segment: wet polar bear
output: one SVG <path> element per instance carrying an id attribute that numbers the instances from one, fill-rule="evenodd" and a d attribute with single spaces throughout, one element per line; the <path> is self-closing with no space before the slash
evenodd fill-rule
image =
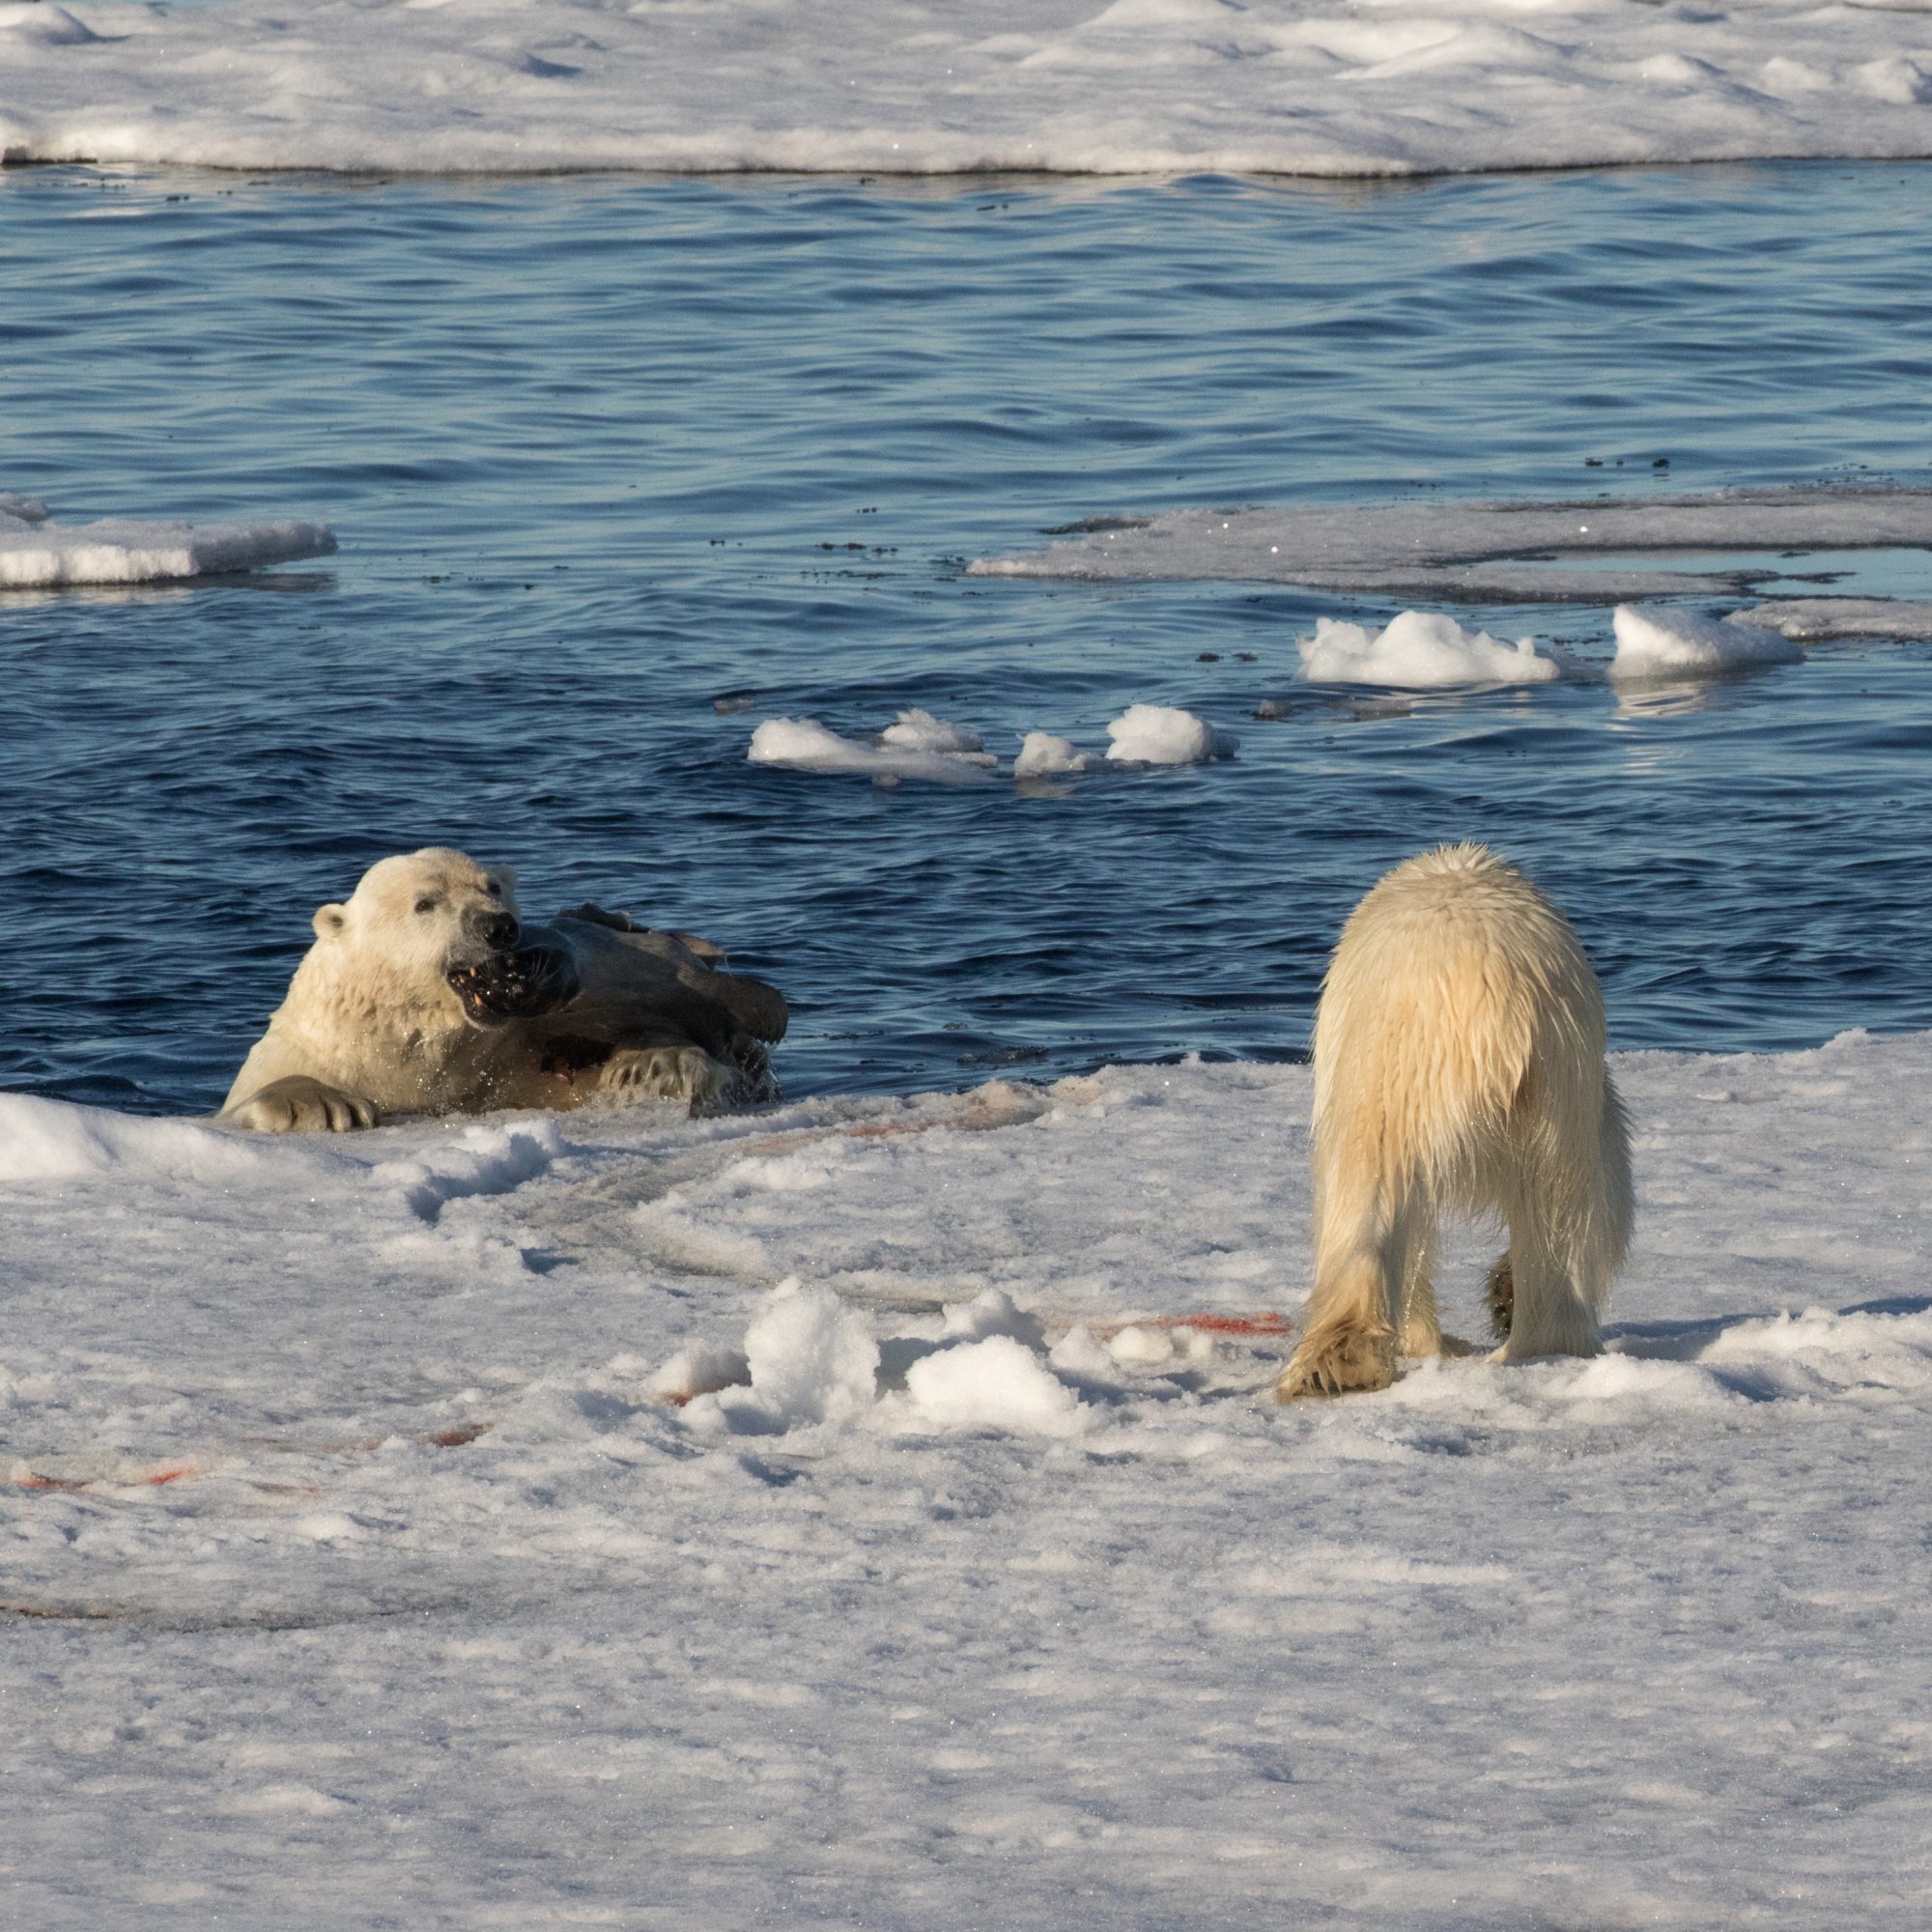
<path id="1" fill-rule="evenodd" d="M 1490 1275 L 1491 1307 L 1505 1343 L 1492 1359 L 1509 1362 L 1548 1354 L 1594 1355 L 1600 1348 L 1598 1318 L 1629 1241 L 1634 1212 L 1626 1116 L 1605 1065 L 1604 1007 L 1599 983 L 1569 923 L 1523 875 L 1482 846 L 1463 843 L 1416 856 L 1383 876 L 1349 918 L 1325 980 L 1316 1020 L 1313 1144 L 1316 1277 L 1299 1344 L 1276 1386 L 1280 1400 L 1388 1386 L 1401 1354 L 1455 1352 L 1438 1328 L 1430 1255 L 1441 1212 L 1496 1213 L 1508 1225 L 1509 1248 Z"/>
<path id="2" fill-rule="evenodd" d="M 375 1125 L 386 1117 L 672 1098 L 698 1104 L 777 1098 L 763 1043 L 782 1037 L 787 1015 L 782 997 L 760 981 L 713 970 L 724 955 L 701 940 L 635 928 L 627 919 L 587 906 L 560 916 L 550 927 L 525 927 L 516 910 L 514 875 L 443 848 L 427 848 L 372 866 L 346 903 L 324 905 L 314 916 L 315 942 L 232 1087 L 220 1118 L 227 1123 L 266 1131 L 345 1130 Z"/>

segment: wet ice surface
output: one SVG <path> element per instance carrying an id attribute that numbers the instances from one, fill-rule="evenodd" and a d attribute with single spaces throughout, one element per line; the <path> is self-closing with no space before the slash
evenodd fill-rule
<path id="1" fill-rule="evenodd" d="M 1423 500 L 1403 503 L 1189 509 L 1151 518 L 1107 513 L 1085 519 L 1077 533 L 1038 552 L 975 560 L 969 568 L 977 576 L 1106 581 L 1166 579 L 1281 582 L 1363 593 L 1492 602 L 1605 602 L 1647 596 L 1720 594 L 1782 575 L 1767 556 L 1781 551 L 1787 558 L 1853 547 L 1889 553 L 1932 547 L 1932 490 L 1856 489 L 1725 492 L 1695 496 L 1662 494 L 1637 503 L 1591 497 L 1492 503 Z M 1592 556 L 1648 550 L 1653 556 L 1592 568 Z M 1747 550 L 1763 554 L 1748 559 L 1720 558 L 1707 554 Z"/>
<path id="2" fill-rule="evenodd" d="M 819 1098 L 754 1119 L 685 1122 L 657 1112 L 430 1125 L 294 1145 L 0 1095 L 8 1232 L 0 1381 L 9 1903 L 34 1926 L 283 1924 L 623 1922 L 1065 1925 L 1069 1895 L 1110 1925 L 1250 1924 L 1280 1916 L 1399 1932 L 1577 1924 L 1917 1927 L 1932 1879 L 1924 1705 L 1932 1645 L 1932 1308 L 1925 1293 L 1932 1037 L 1850 1037 L 1790 1057 L 1623 1056 L 1614 1068 L 1634 1119 L 1639 1240 L 1596 1362 L 1415 1364 L 1388 1393 L 1278 1409 L 1264 1400 L 1306 1288 L 1306 1068 L 1139 1067 L 956 1096 Z M 1446 1324 L 1471 1335 L 1490 1240 L 1459 1231 L 1441 1271 Z"/>
<path id="3" fill-rule="evenodd" d="M 1902 242 L 1932 220 L 1922 170 L 1826 165 L 1284 190 L 1211 180 L 1158 185 L 837 183 L 254 184 L 226 175 L 14 170 L 0 176 L 0 308 L 10 438 L 0 490 L 43 498 L 64 523 L 166 514 L 203 524 L 323 518 L 342 549 L 242 585 L 1 596 L 0 1085 L 155 1111 L 214 1106 L 308 941 L 310 915 L 383 853 L 445 840 L 520 867 L 533 911 L 593 900 L 717 938 L 795 1003 L 781 1066 L 795 1094 L 953 1086 L 1004 1065 L 1050 1075 L 1188 1050 L 1275 1059 L 1301 1051 L 1321 965 L 1344 914 L 1381 868 L 1435 838 L 1484 837 L 1522 859 L 1575 915 L 1605 976 L 1619 1044 L 1799 1046 L 1851 1025 L 1932 1026 L 1925 670 L 1918 646 L 1856 618 L 1849 639 L 1749 677 L 1616 696 L 1588 679 L 1469 696 L 1305 685 L 1297 647 L 1325 616 L 1379 633 L 1412 599 L 1236 583 L 1066 583 L 965 578 L 961 560 L 1040 547 L 1044 528 L 1099 506 L 1406 503 L 1654 498 L 1831 481 L 1921 482 L 1932 258 Z M 1236 761 L 951 787 L 749 765 L 753 731 L 787 717 L 864 744 L 912 707 L 980 735 L 1005 770 L 1036 730 L 1098 759 L 1132 703 L 1185 711 L 1239 737 Z M 1608 666 L 1609 605 L 1447 605 L 1459 626 Z"/>

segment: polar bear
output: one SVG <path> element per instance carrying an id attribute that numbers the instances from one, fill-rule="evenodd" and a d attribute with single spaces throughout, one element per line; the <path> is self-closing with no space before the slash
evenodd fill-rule
<path id="1" fill-rule="evenodd" d="M 1424 853 L 1392 869 L 1367 895 L 1346 923 L 1321 995 L 1314 1036 L 1315 1280 L 1301 1339 L 1276 1387 L 1278 1399 L 1384 1387 L 1394 1379 L 1397 1355 L 1460 1351 L 1439 1331 L 1431 1273 L 1431 1244 L 1442 1210 L 1499 1215 L 1508 1226 L 1509 1248 L 1490 1276 L 1492 1310 L 1506 1341 L 1492 1359 L 1509 1362 L 1548 1354 L 1594 1355 L 1600 1348 L 1598 1317 L 1630 1240 L 1634 1212 L 1626 1115 L 1605 1065 L 1604 1006 L 1599 983 L 1568 921 L 1522 874 L 1481 845 L 1460 844 Z"/>
<path id="2" fill-rule="evenodd" d="M 313 917 L 315 941 L 235 1081 L 219 1118 L 226 1123 L 264 1131 L 346 1130 L 379 1124 L 385 1117 L 510 1108 L 571 1108 L 592 1100 L 682 1099 L 696 1105 L 778 1098 L 763 1042 L 781 1039 L 787 1020 L 783 998 L 761 981 L 714 970 L 724 955 L 701 940 L 638 928 L 621 916 L 580 907 L 546 927 L 526 927 L 517 911 L 514 874 L 445 848 L 427 848 L 373 865 L 346 902 L 324 905 Z"/>

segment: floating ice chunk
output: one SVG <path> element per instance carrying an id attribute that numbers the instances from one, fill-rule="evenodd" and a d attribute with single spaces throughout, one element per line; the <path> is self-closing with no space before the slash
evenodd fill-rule
<path id="1" fill-rule="evenodd" d="M 1111 742 L 1107 756 L 1110 761 L 1166 765 L 1180 765 L 1234 758 L 1239 746 L 1236 736 L 1182 709 L 1137 703 L 1106 726 Z"/>
<path id="2" fill-rule="evenodd" d="M 1013 768 L 1013 776 L 1018 780 L 1089 771 L 1102 761 L 1094 754 L 1080 752 L 1070 740 L 1041 730 L 1026 732 Z"/>
<path id="3" fill-rule="evenodd" d="M 1712 618 L 1669 607 L 1621 605 L 1612 613 L 1617 649 L 1610 672 L 1616 679 L 1708 674 L 1747 667 L 1801 662 L 1804 656 L 1802 646 L 1774 630 Z"/>
<path id="4" fill-rule="evenodd" d="M 1537 654 L 1533 639 L 1523 637 L 1511 645 L 1482 631 L 1466 631 L 1447 614 L 1406 610 L 1376 635 L 1356 624 L 1326 618 L 1318 619 L 1315 639 L 1298 641 L 1302 678 L 1313 682 L 1379 685 L 1408 690 L 1474 684 L 1518 684 L 1554 681 L 1563 675 L 1560 664 Z"/>
<path id="5" fill-rule="evenodd" d="M 895 751 L 912 751 L 963 757 L 973 763 L 993 767 L 998 760 L 985 753 L 981 734 L 937 718 L 923 708 L 914 707 L 900 712 L 895 723 L 885 729 L 878 738 L 881 748 Z"/>
<path id="6" fill-rule="evenodd" d="M 949 1428 L 991 1428 L 1013 1432 L 1067 1436 L 1083 1431 L 1093 1414 L 1030 1347 L 1010 1336 L 996 1333 L 982 1340 L 937 1351 L 913 1364 L 906 1373 L 907 1390 L 923 1419 Z"/>
<path id="7" fill-rule="evenodd" d="M 949 783 L 985 782 L 996 759 L 976 752 L 937 751 L 911 744 L 867 743 L 842 736 L 812 719 L 774 718 L 756 725 L 747 754 L 749 762 L 816 773 L 862 775 L 879 779 L 914 779 Z M 923 713 L 907 713 L 888 731 L 920 729 L 905 723 L 912 717 L 926 718 L 932 726 L 951 732 L 957 730 Z"/>
<path id="8" fill-rule="evenodd" d="M 794 1276 L 780 1284 L 748 1329 L 744 1350 L 753 1396 L 770 1423 L 780 1429 L 818 1423 L 846 1421 L 870 1407 L 875 1399 L 879 1350 L 864 1318 L 826 1288 L 805 1289 Z"/>
<path id="9" fill-rule="evenodd" d="M 82 526 L 64 526 L 48 521 L 46 507 L 31 497 L 0 497 L 0 587 L 49 588 L 85 584 L 136 583 L 187 579 L 332 554 L 338 545 L 326 525 L 307 521 L 284 521 L 268 524 L 193 526 L 185 523 L 105 520 Z"/>

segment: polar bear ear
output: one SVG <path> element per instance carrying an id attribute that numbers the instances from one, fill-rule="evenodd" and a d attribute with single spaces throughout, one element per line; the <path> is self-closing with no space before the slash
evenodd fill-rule
<path id="1" fill-rule="evenodd" d="M 345 929 L 347 922 L 347 911 L 344 905 L 337 903 L 329 903 L 319 908 L 314 915 L 312 922 L 314 931 L 319 939 L 327 939 L 338 935 Z"/>

